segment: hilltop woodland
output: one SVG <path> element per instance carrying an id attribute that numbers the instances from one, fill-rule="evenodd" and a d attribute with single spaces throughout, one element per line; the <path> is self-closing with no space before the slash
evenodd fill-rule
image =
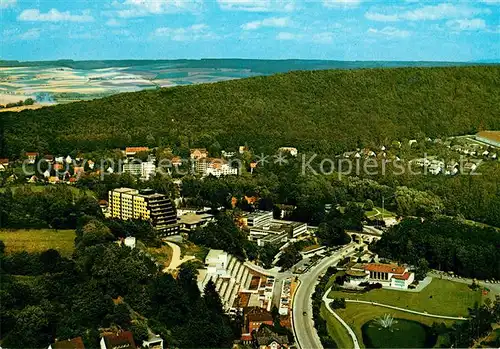
<path id="1" fill-rule="evenodd" d="M 480 127 L 500 130 L 500 66 L 479 66 L 472 67 L 374 69 L 306 71 L 206 84 L 120 94 L 106 98 L 13 113 L 2 114 L 0 129 L 4 139 L 0 144 L 0 156 L 14 158 L 26 151 L 37 151 L 41 153 L 69 153 L 75 150 L 84 151 L 119 148 L 136 144 L 150 146 L 203 147 L 224 149 L 246 144 L 257 152 L 268 153 L 283 145 L 294 146 L 301 150 L 330 155 L 355 148 L 362 143 L 368 146 L 382 144 L 392 140 L 412 139 L 420 133 L 432 138 L 473 133 Z"/>

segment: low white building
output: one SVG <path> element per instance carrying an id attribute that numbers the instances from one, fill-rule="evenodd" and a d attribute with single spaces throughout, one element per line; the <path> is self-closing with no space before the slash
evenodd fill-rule
<path id="1" fill-rule="evenodd" d="M 414 273 L 410 272 L 406 267 L 388 264 L 369 263 L 371 264 L 357 264 L 346 271 L 347 282 L 352 285 L 356 286 L 363 282 L 379 283 L 383 286 L 403 289 L 407 289 L 409 285 L 413 283 L 414 279 Z"/>
<path id="2" fill-rule="evenodd" d="M 296 157 L 298 155 L 298 151 L 297 148 L 291 147 L 280 147 L 278 150 L 279 152 L 284 153 L 288 153 L 293 156 Z"/>

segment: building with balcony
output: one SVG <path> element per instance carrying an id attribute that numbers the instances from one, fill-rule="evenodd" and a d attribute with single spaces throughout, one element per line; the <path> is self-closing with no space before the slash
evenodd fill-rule
<path id="1" fill-rule="evenodd" d="M 146 220 L 150 222 L 155 229 L 162 235 L 172 235 L 178 233 L 179 229 L 175 209 L 170 199 L 165 195 L 156 193 L 152 190 L 148 189 L 140 191 L 129 188 L 120 188 L 112 190 L 108 194 L 108 212 L 112 218 L 118 218 L 123 220 L 134 219 Z"/>

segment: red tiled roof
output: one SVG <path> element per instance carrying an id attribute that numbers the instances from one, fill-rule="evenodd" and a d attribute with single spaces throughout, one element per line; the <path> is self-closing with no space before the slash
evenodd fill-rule
<path id="1" fill-rule="evenodd" d="M 406 272 L 402 275 L 393 275 L 393 278 L 401 280 L 408 280 L 410 276 L 410 273 L 408 272 Z"/>
<path id="2" fill-rule="evenodd" d="M 132 333 L 129 331 L 125 331 L 115 335 L 107 335 L 103 336 L 104 341 L 107 349 L 136 349 L 136 348 Z"/>
<path id="3" fill-rule="evenodd" d="M 26 152 L 26 156 L 37 156 L 40 154 L 37 152 Z"/>
<path id="4" fill-rule="evenodd" d="M 84 344 L 81 337 L 76 337 L 76 338 L 65 340 L 59 341 L 52 344 L 50 346 L 54 349 L 85 349 Z"/>
<path id="5" fill-rule="evenodd" d="M 398 274 L 402 274 L 405 272 L 405 268 L 396 265 L 384 264 L 379 264 L 371 263 L 373 264 L 368 264 L 364 266 L 364 270 L 365 270 L 373 272 L 380 272 Z"/>
<path id="6" fill-rule="evenodd" d="M 0 160 L 0 164 L 4 164 L 9 163 L 9 159 L 7 158 L 1 158 Z"/>
<path id="7" fill-rule="evenodd" d="M 149 151 L 149 148 L 147 147 L 126 147 L 125 151 L 127 152 L 125 153 L 138 152 L 145 151 Z"/>

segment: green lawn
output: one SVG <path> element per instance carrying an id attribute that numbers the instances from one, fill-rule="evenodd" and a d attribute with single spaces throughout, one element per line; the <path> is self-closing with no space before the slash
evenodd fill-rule
<path id="1" fill-rule="evenodd" d="M 348 303 L 345 309 L 337 309 L 336 312 L 352 329 L 355 333 L 362 348 L 364 347 L 361 327 L 367 322 L 387 314 L 389 314 L 396 318 L 401 319 L 416 321 L 431 327 L 434 322 L 443 323 L 448 326 L 450 326 L 455 322 L 450 320 L 444 320 L 423 316 L 413 314 L 375 306 L 367 304 L 360 304 Z M 327 321 L 329 333 L 336 342 L 343 348 L 352 348 L 352 341 L 350 341 L 350 337 L 346 337 L 339 328 L 341 325 L 325 308 L 322 314 Z M 341 345 L 349 339 L 348 345 Z M 440 342 L 441 338 L 438 338 L 438 345 Z"/>
<path id="2" fill-rule="evenodd" d="M 370 301 L 386 304 L 418 311 L 426 311 L 432 314 L 452 316 L 468 316 L 468 308 L 473 306 L 475 302 L 482 303 L 482 295 L 480 290 L 474 291 L 469 288 L 467 284 L 438 279 L 434 278 L 432 282 L 419 293 L 382 289 L 378 289 L 370 291 L 366 293 L 347 293 L 340 291 L 332 291 L 329 295 L 330 298 L 339 297 L 350 299 L 354 299 Z"/>
<path id="3" fill-rule="evenodd" d="M 327 310 L 324 302 L 321 306 L 321 317 L 326 320 L 327 324 L 327 328 L 329 336 L 334 339 L 336 343 L 339 348 L 348 348 L 352 347 L 353 343 L 351 338 L 349 334 L 342 324 Z"/>
<path id="4" fill-rule="evenodd" d="M 14 230 L 0 229 L 0 238 L 5 244 L 7 253 L 26 251 L 29 252 L 41 252 L 52 248 L 59 251 L 64 256 L 68 257 L 72 255 L 74 248 L 74 244 L 75 234 L 74 230 L 35 229 L 24 229 Z"/>
<path id="5" fill-rule="evenodd" d="M 396 214 L 380 207 L 374 207 L 374 209 L 370 211 L 366 211 L 365 214 L 368 218 L 375 218 L 375 215 L 376 217 L 381 219 L 382 217 L 382 213 L 384 218 L 395 217 L 396 217 Z"/>

